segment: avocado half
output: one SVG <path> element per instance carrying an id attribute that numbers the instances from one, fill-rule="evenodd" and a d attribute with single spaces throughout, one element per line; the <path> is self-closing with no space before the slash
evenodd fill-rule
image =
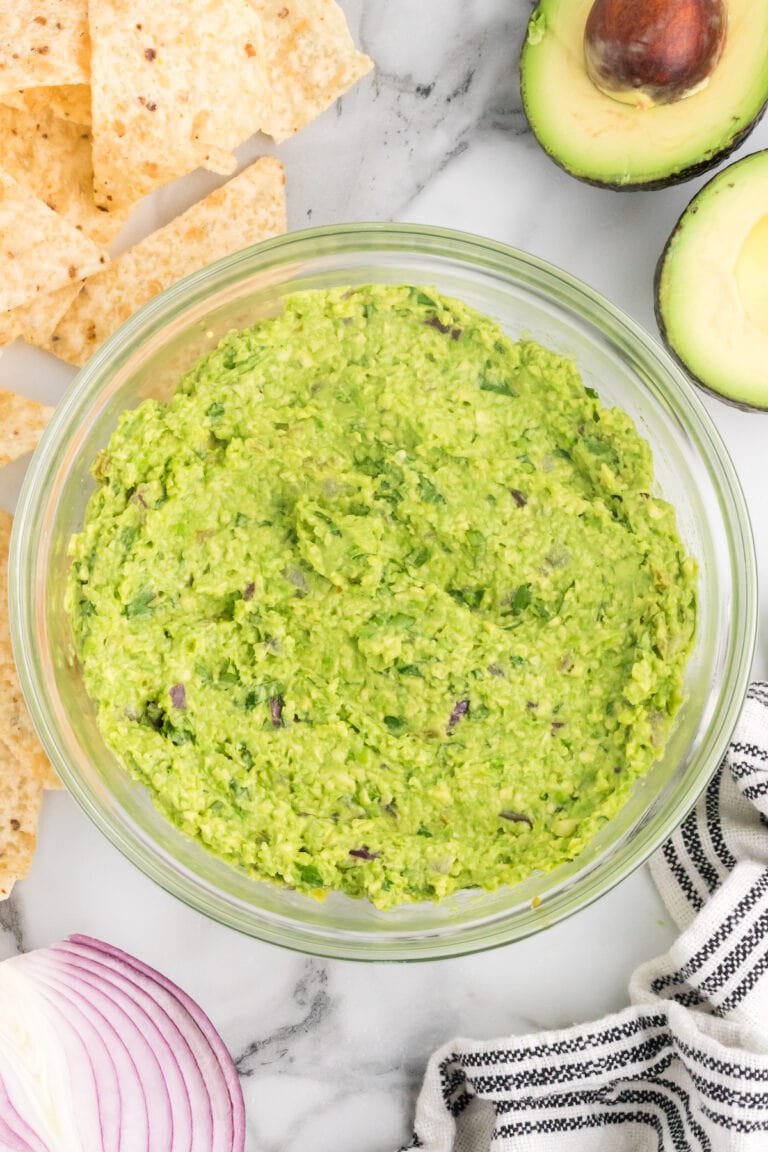
<path id="1" fill-rule="evenodd" d="M 732 152 L 754 127 L 768 104 L 768 4 L 763 0 L 726 0 L 728 28 L 722 55 L 703 90 L 674 103 L 643 109 L 620 103 L 599 91 L 587 75 L 583 47 L 585 24 L 594 0 L 540 0 L 530 19 L 520 59 L 521 88 L 524 107 L 535 136 L 552 158 L 570 174 L 591 184 L 618 189 L 659 188 L 682 181 L 710 169 Z"/>
<path id="2" fill-rule="evenodd" d="M 663 340 L 676 359 L 702 387 L 743 408 L 768 410 L 768 150 L 752 154 L 721 171 L 702 188 L 681 216 L 658 262 L 655 280 L 656 317 Z"/>

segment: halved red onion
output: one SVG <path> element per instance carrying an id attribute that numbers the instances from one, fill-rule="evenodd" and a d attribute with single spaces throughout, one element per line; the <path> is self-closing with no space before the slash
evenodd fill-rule
<path id="1" fill-rule="evenodd" d="M 166 977 L 116 947 L 77 934 L 53 946 L 7 960 L 0 965 L 0 1152 L 225 1152 L 244 1152 L 245 1110 L 236 1070 L 222 1039 L 200 1007 Z"/>

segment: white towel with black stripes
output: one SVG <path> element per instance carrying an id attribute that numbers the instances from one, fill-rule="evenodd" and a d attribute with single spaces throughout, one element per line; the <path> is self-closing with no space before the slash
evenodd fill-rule
<path id="1" fill-rule="evenodd" d="M 768 683 L 753 685 L 726 758 L 695 809 L 650 863 L 654 881 L 682 933 L 668 953 L 640 967 L 630 979 L 630 1007 L 597 1023 L 479 1043 L 458 1038 L 432 1056 L 416 1109 L 415 1136 L 407 1148 L 435 1152 L 768 1152 Z"/>

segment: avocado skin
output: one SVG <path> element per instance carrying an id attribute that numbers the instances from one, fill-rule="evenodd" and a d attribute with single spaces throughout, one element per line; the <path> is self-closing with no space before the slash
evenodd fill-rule
<path id="1" fill-rule="evenodd" d="M 691 369 L 678 355 L 667 337 L 664 321 L 659 302 L 657 291 L 660 264 L 659 262 L 654 280 L 655 297 L 654 302 L 654 311 L 661 339 L 667 351 L 679 367 L 685 372 L 686 376 L 697 388 L 715 398 L 721 402 L 745 412 L 768 412 L 768 408 L 752 404 L 748 404 L 729 397 L 717 391 L 703 381 Z"/>
<path id="2" fill-rule="evenodd" d="M 690 213 L 698 210 L 691 202 L 686 207 L 678 219 L 664 247 L 655 267 L 653 282 L 654 313 L 661 339 L 667 351 L 686 375 L 699 389 L 738 410 L 748 412 L 768 412 L 768 406 L 749 404 L 727 396 L 713 388 L 696 375 L 678 354 L 669 339 L 661 302 L 661 279 L 665 262 L 677 235 Z M 708 186 L 704 185 L 697 196 Z"/>
<path id="3" fill-rule="evenodd" d="M 622 183 L 585 176 L 569 167 L 537 137 L 531 118 L 528 114 L 528 104 L 525 81 L 525 59 L 530 23 L 525 29 L 519 55 L 520 92 L 522 104 L 530 129 L 543 151 L 555 164 L 569 175 L 590 186 L 618 192 L 649 191 L 659 190 L 685 182 L 704 174 L 717 166 L 739 148 L 758 124 L 768 108 L 768 96 L 754 118 L 738 132 L 718 151 L 689 166 L 654 180 Z M 539 9 L 538 3 L 531 16 L 531 22 Z"/>
<path id="4" fill-rule="evenodd" d="M 542 149 L 555 164 L 569 175 L 590 186 L 617 192 L 631 192 L 661 190 L 688 181 L 706 173 L 726 159 L 741 146 L 765 114 L 768 104 L 768 99 L 756 117 L 715 154 L 692 165 L 672 173 L 665 177 L 650 181 L 642 182 L 618 183 L 607 180 L 603 181 L 598 179 L 581 175 L 567 166 L 542 144 Z"/>

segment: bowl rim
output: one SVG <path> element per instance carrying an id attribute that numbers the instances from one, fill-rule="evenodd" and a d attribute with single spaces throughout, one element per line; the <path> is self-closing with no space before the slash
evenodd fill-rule
<path id="1" fill-rule="evenodd" d="M 642 326 L 577 277 L 529 253 L 480 235 L 420 224 L 365 223 L 323 226 L 290 233 L 248 247 L 183 278 L 142 306 L 99 347 L 70 383 L 34 453 L 21 490 L 11 538 L 9 561 L 9 604 L 16 606 L 10 617 L 11 638 L 23 693 L 40 740 L 70 793 L 109 841 L 146 875 L 184 903 L 216 921 L 265 941 L 318 956 L 364 960 L 429 960 L 466 954 L 504 945 L 533 934 L 589 906 L 645 862 L 686 816 L 723 758 L 746 697 L 757 634 L 757 579 L 755 545 L 746 501 L 733 462 L 714 423 L 690 381 L 665 350 Z M 595 314 L 605 319 L 659 367 L 669 399 L 675 384 L 674 405 L 697 430 L 696 450 L 710 474 L 725 518 L 727 504 L 731 569 L 738 568 L 739 628 L 733 632 L 722 682 L 730 696 L 709 721 L 707 766 L 652 819 L 637 831 L 620 867 L 609 870 L 597 863 L 584 875 L 578 899 L 545 901 L 518 931 L 504 930 L 513 908 L 477 926 L 469 923 L 457 934 L 436 936 L 433 928 L 394 941 L 357 932 L 351 939 L 345 930 L 320 931 L 304 922 L 260 912 L 254 924 L 254 909 L 222 903 L 220 890 L 206 891 L 200 878 L 180 864 L 170 872 L 160 852 L 114 821 L 61 752 L 39 695 L 34 660 L 34 602 L 30 535 L 55 450 L 93 384 L 119 368 L 181 308 L 184 312 L 238 282 L 244 269 L 254 275 L 329 253 L 341 256 L 369 251 L 446 256 L 486 273 L 495 267 L 509 276 L 525 269 L 551 289 L 558 285 L 570 298 L 566 307 L 591 324 Z M 564 306 L 557 292 L 553 300 Z"/>

